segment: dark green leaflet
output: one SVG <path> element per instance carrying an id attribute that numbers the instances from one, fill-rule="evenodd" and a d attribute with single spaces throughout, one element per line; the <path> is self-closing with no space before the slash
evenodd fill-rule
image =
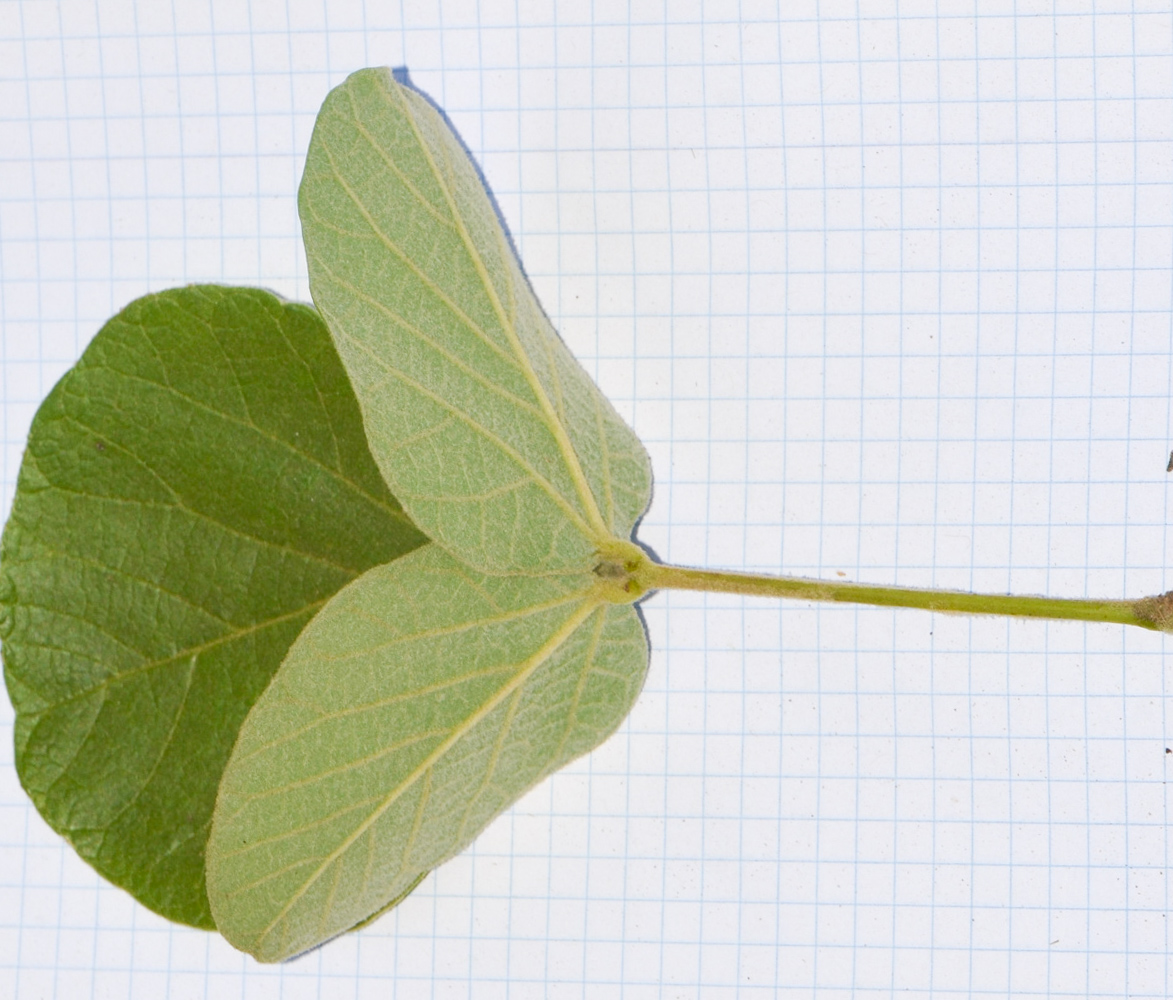
<path id="1" fill-rule="evenodd" d="M 204 886 L 204 853 L 216 788 L 241 722 L 303 626 L 334 593 L 369 567 L 394 559 L 424 542 L 389 493 L 369 455 L 354 395 L 317 313 L 258 290 L 195 286 L 140 298 L 105 325 L 80 360 L 52 391 L 35 417 L 0 558 L 5 675 L 16 713 L 16 758 L 21 780 L 44 817 L 100 872 L 164 916 L 201 927 L 213 927 Z"/>

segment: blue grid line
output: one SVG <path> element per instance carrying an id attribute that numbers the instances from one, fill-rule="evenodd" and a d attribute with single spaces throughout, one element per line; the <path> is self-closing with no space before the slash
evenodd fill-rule
<path id="1" fill-rule="evenodd" d="M 6 505 L 30 409 L 103 317 L 137 291 L 219 271 L 239 282 L 270 275 L 305 295 L 294 222 L 264 216 L 291 189 L 316 102 L 298 81 L 336 81 L 351 58 L 404 63 L 472 131 L 543 296 L 580 353 L 655 449 L 659 498 L 645 528 L 666 556 L 875 579 L 1016 582 L 1051 591 L 1130 592 L 1138 580 L 1159 586 L 1168 548 L 1164 462 L 1170 425 L 1169 186 L 1162 178 L 1173 95 L 1158 76 L 1171 65 L 1173 19 L 1074 15 L 860 18 L 854 5 L 808 5 L 802 18 L 741 3 L 754 20 L 731 34 L 728 13 L 701 4 L 697 24 L 656 10 L 642 23 L 601 2 L 553 11 L 548 46 L 515 1 L 405 8 L 294 2 L 261 13 L 201 5 L 167 12 L 111 3 L 106 36 L 95 5 L 74 18 L 27 2 L 0 13 L 0 46 L 14 53 L 0 140 L 22 129 L 29 140 L 1 147 L 0 170 L 36 168 L 0 198 Z M 1029 626 L 675 595 L 648 605 L 657 657 L 643 702 L 618 745 L 576 765 L 420 890 L 417 908 L 283 970 L 259 969 L 130 908 L 118 910 L 14 797 L 27 830 L 0 840 L 22 867 L 0 873 L 20 894 L 17 967 L 0 964 L 25 989 L 75 995 L 97 982 L 113 996 L 164 988 L 199 995 L 274 989 L 280 995 L 454 994 L 679 996 L 711 990 L 770 996 L 818 986 L 865 995 L 1124 995 L 1166 995 L 1170 968 L 1162 943 L 1138 919 L 1162 918 L 1168 901 L 1162 652 L 1158 639 L 1064 626 Z M 159 182 L 166 146 L 119 152 L 114 134 L 165 127 L 183 104 L 182 164 Z M 84 898 L 94 917 L 81 973 L 72 962 L 71 900 Z M 1047 917 L 1069 930 L 1075 912 L 1083 932 L 1053 947 L 1016 933 Z M 102 113 L 47 103 L 45 86 L 65 81 L 64 101 L 102 85 Z M 938 120 L 868 141 L 891 108 Z M 1094 72 L 1104 94 L 1071 91 L 1073 70 Z M 584 886 L 556 885 L 558 864 L 583 864 Z M 980 201 L 978 179 L 1015 195 L 1005 206 Z M 169 85 L 198 79 L 198 88 L 142 108 Z M 139 237 L 114 224 L 149 203 Z M 139 169 L 142 192 L 113 191 L 113 179 Z M 288 104 L 260 106 L 285 74 Z M 98 943 L 118 939 L 135 949 L 116 959 Z M 119 101 L 122 82 L 139 86 L 138 107 Z M 229 222 L 253 216 L 267 243 Z M 935 241 L 890 243 L 886 228 Z M 106 194 L 80 181 L 104 171 Z M 783 151 L 760 165 L 741 152 Z M 81 125 L 106 130 L 95 149 Z M 44 215 L 29 238 L 27 208 Z"/>

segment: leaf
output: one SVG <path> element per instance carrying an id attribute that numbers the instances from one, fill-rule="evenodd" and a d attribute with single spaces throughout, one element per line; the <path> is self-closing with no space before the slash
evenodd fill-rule
<path id="1" fill-rule="evenodd" d="M 388 565 L 373 568 L 334 597 L 299 637 L 282 667 L 245 722 L 222 781 L 208 852 L 208 889 L 218 929 L 235 945 L 268 962 L 292 956 L 352 927 L 385 907 L 433 867 L 462 850 L 487 823 L 545 775 L 599 744 L 625 718 L 643 682 L 648 646 L 638 614 L 630 604 L 610 604 L 605 586 L 591 573 L 540 577 L 483 575 L 470 570 L 433 544 Z"/>
<path id="2" fill-rule="evenodd" d="M 358 406 L 323 324 L 314 311 L 256 290 L 199 285 L 140 298 L 104 326 L 75 367 L 51 390 L 33 423 L 0 556 L 4 672 L 16 713 L 16 763 L 23 784 L 41 813 L 99 872 L 166 917 L 201 927 L 213 927 L 204 885 L 204 851 L 218 782 L 242 720 L 305 623 L 336 591 L 373 565 L 387 562 L 424 543 L 383 484 L 365 443 Z"/>
<path id="3" fill-rule="evenodd" d="M 327 96 L 312 136 L 299 201 L 313 297 L 330 329 L 359 399 L 373 455 L 391 489 L 421 530 L 456 557 L 483 572 L 558 572 L 591 569 L 614 537 L 627 540 L 650 498 L 651 471 L 644 448 L 559 339 L 532 293 L 473 163 L 441 115 L 418 93 L 395 82 L 386 69 L 365 69 L 354 74 Z"/>

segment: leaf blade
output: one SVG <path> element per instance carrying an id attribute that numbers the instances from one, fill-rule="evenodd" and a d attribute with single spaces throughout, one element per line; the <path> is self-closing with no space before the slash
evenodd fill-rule
<path id="1" fill-rule="evenodd" d="M 218 781 L 241 720 L 303 626 L 337 589 L 376 562 L 394 558 L 424 541 L 389 494 L 366 448 L 357 405 L 324 326 L 313 311 L 257 290 L 196 286 L 141 298 L 109 322 L 37 412 L 1 554 L 5 677 L 16 710 L 17 771 L 39 811 L 100 872 L 167 917 L 210 929 L 202 855 Z"/>
<path id="2" fill-rule="evenodd" d="M 628 538 L 650 497 L 650 466 L 642 446 L 562 343 L 532 294 L 474 165 L 440 114 L 419 94 L 393 81 L 386 70 L 362 70 L 328 95 L 316 124 L 299 198 L 312 289 L 356 388 L 376 461 L 396 496 L 430 537 L 481 572 L 588 570 L 610 538 Z"/>
<path id="3" fill-rule="evenodd" d="M 209 850 L 209 892 L 218 927 L 232 943 L 266 961 L 281 960 L 354 926 L 378 911 L 425 872 L 463 848 L 495 815 L 552 770 L 598 744 L 625 718 L 646 671 L 647 642 L 634 607 L 601 602 L 590 574 L 537 578 L 489 576 L 472 572 L 436 546 L 428 546 L 387 567 L 376 567 L 338 594 L 305 631 L 244 726 L 221 787 Z"/>

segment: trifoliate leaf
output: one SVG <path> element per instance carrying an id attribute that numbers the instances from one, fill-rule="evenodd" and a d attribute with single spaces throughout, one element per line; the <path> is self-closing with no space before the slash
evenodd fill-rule
<path id="1" fill-rule="evenodd" d="M 208 850 L 208 889 L 217 926 L 231 943 L 265 961 L 282 960 L 355 926 L 412 887 L 422 875 L 466 846 L 487 823 L 542 777 L 597 745 L 624 720 L 644 680 L 648 645 L 638 614 L 631 605 L 609 603 L 607 584 L 591 573 L 538 576 L 489 576 L 472 571 L 432 544 L 388 565 L 372 569 L 334 597 L 296 640 L 279 672 L 246 719 L 224 775 Z"/>
<path id="2" fill-rule="evenodd" d="M 626 540 L 648 503 L 652 473 L 644 448 L 559 339 L 532 293 L 473 162 L 441 115 L 420 94 L 394 81 L 385 68 L 358 71 L 327 96 L 312 136 L 299 201 L 313 296 L 330 329 L 362 407 L 371 450 L 390 488 L 422 531 L 460 560 L 484 572 L 540 572 L 590 569 L 613 538 Z"/>
<path id="3" fill-rule="evenodd" d="M 203 927 L 212 927 L 204 883 L 204 852 L 218 783 L 241 722 L 304 625 L 340 588 L 374 565 L 388 562 L 425 542 L 387 490 L 367 449 L 355 396 L 320 319 L 312 310 L 255 290 L 204 286 L 173 290 L 139 299 L 104 326 L 76 366 L 55 386 L 34 419 L 0 558 L 0 594 L 6 681 L 16 712 L 16 760 L 21 779 L 40 812 L 98 871 L 168 918 Z"/>

